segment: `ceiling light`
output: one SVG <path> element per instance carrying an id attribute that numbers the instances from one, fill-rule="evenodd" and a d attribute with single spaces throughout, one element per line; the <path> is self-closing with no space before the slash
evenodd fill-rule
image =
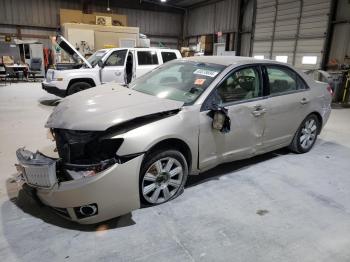
<path id="1" fill-rule="evenodd" d="M 166 2 L 166 0 L 161 0 L 161 2 Z"/>

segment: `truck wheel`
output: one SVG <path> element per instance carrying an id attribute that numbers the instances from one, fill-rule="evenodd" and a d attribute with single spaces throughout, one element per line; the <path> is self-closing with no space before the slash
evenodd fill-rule
<path id="1" fill-rule="evenodd" d="M 178 150 L 168 150 L 164 151 L 156 151 L 147 156 L 141 168 L 140 177 L 140 192 L 141 202 L 147 205 L 155 205 L 164 203 L 175 198 L 182 193 L 188 174 L 188 166 L 185 158 Z"/>
<path id="2" fill-rule="evenodd" d="M 88 89 L 92 87 L 89 83 L 85 82 L 77 82 L 73 84 L 69 87 L 68 91 L 68 95 L 71 95 L 78 92 Z"/>

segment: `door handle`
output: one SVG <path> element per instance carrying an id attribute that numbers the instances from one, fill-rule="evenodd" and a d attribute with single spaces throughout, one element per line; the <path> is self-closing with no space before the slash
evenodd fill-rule
<path id="1" fill-rule="evenodd" d="M 256 105 L 258 106 L 255 106 L 255 108 L 252 112 L 253 115 L 257 117 L 262 115 L 266 113 L 266 108 L 264 108 L 260 105 Z"/>
<path id="2" fill-rule="evenodd" d="M 304 97 L 304 98 L 301 99 L 300 103 L 302 104 L 306 104 L 310 102 L 310 100 L 308 100 L 308 99 Z"/>
<path id="3" fill-rule="evenodd" d="M 120 76 L 121 74 L 121 72 L 115 72 L 116 77 L 117 76 Z"/>

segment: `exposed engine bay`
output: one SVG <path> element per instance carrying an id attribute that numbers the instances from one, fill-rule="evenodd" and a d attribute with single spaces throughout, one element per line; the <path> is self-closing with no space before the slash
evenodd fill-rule
<path id="1" fill-rule="evenodd" d="M 135 154 L 124 156 L 117 155 L 117 151 L 124 141 L 124 138 L 113 138 L 116 136 L 124 133 L 136 128 L 172 115 L 177 114 L 180 110 L 173 110 L 171 111 L 163 112 L 145 116 L 133 119 L 112 127 L 104 131 L 79 131 L 55 128 L 50 130 L 51 133 L 56 143 L 56 147 L 59 157 L 56 166 L 58 181 L 65 181 L 75 179 L 79 179 L 83 177 L 92 176 L 104 170 L 117 163 L 121 164 L 143 153 L 144 152 L 135 152 Z"/>

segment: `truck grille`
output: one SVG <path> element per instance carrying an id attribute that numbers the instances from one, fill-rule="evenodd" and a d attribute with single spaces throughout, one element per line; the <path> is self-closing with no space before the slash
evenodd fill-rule
<path id="1" fill-rule="evenodd" d="M 24 170 L 23 174 L 27 183 L 34 186 L 50 188 L 51 187 L 57 182 L 56 173 L 55 162 L 53 165 L 43 166 L 23 166 Z"/>
<path id="2" fill-rule="evenodd" d="M 16 153 L 19 164 L 20 169 L 23 176 L 28 185 L 33 185 L 31 186 L 38 187 L 51 188 L 57 182 L 56 169 L 56 161 L 43 155 L 39 153 L 33 153 L 20 147 Z"/>

